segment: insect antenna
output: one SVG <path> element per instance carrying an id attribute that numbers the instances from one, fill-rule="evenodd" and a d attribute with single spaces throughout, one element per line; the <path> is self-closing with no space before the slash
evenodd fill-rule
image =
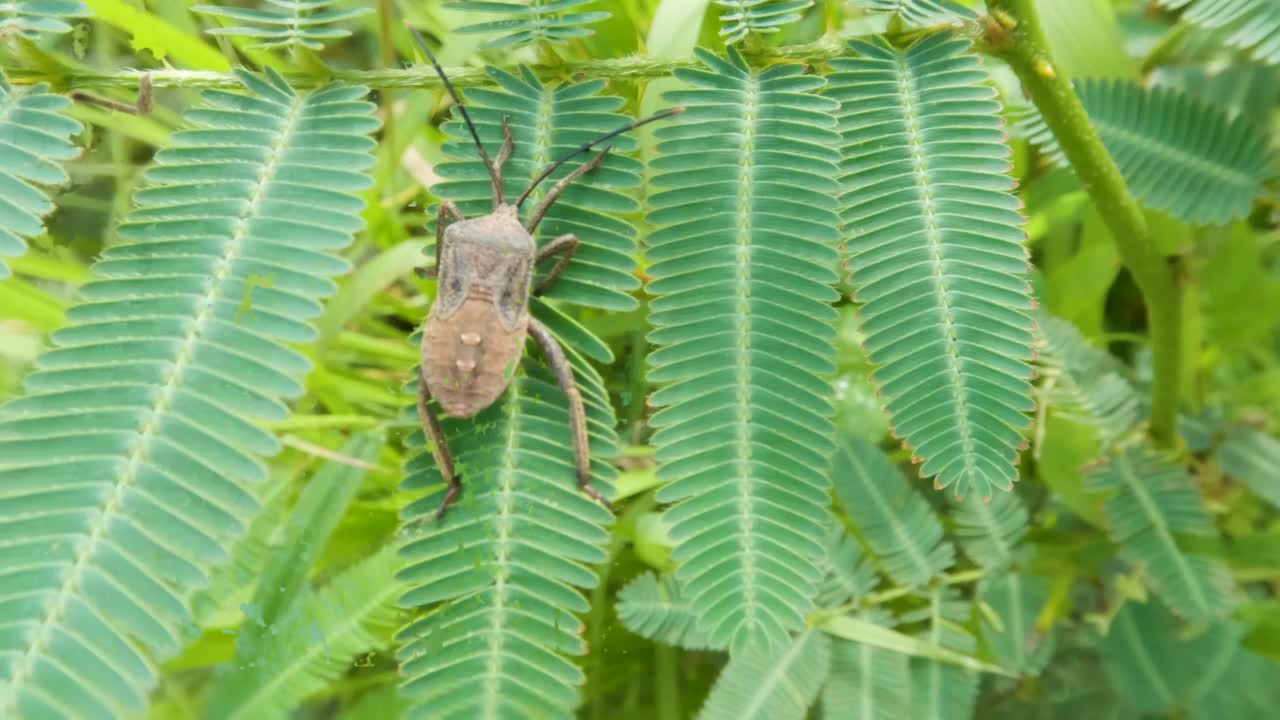
<path id="1" fill-rule="evenodd" d="M 498 168 L 488 154 L 481 141 L 476 128 L 464 104 L 439 63 L 419 32 L 406 20 L 405 25 L 417 45 L 426 56 L 440 78 L 443 84 L 462 116 L 477 149 L 489 173 L 493 187 L 495 205 L 500 202 L 503 195 L 503 184 Z"/>
<path id="2" fill-rule="evenodd" d="M 517 208 L 521 207 L 536 187 L 550 176 L 563 164 L 577 155 L 588 151 L 600 143 L 645 125 L 680 114 L 685 111 L 683 107 L 676 107 L 627 124 L 583 144 L 554 161 L 535 177 L 528 188 L 520 195 L 516 203 Z"/>

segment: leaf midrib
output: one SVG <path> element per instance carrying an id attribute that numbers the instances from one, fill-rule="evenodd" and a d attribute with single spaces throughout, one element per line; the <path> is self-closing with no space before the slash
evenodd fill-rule
<path id="1" fill-rule="evenodd" d="M 753 519 L 757 511 L 753 492 L 755 480 L 752 468 L 752 386 L 751 335 L 752 259 L 751 255 L 753 224 L 754 152 L 759 95 L 758 80 L 752 73 L 744 79 L 744 92 L 739 121 L 740 125 L 739 156 L 735 250 L 736 261 L 735 286 L 737 314 L 737 339 L 734 347 L 737 388 L 736 433 L 739 534 L 743 623 L 733 630 L 735 634 L 758 623 L 758 607 L 753 535 Z"/>

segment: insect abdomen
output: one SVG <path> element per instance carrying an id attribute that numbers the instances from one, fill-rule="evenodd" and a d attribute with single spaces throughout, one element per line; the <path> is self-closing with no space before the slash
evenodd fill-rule
<path id="1" fill-rule="evenodd" d="M 429 390 L 448 416 L 462 418 L 470 417 L 492 404 L 503 392 L 512 377 L 523 350 L 527 331 L 527 315 L 522 314 L 512 330 L 505 329 L 494 311 L 492 300 L 470 297 L 445 320 L 430 315 L 425 326 L 421 345 L 423 375 Z"/>

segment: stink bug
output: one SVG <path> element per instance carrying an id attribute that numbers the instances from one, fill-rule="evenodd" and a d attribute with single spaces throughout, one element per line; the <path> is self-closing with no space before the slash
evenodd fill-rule
<path id="1" fill-rule="evenodd" d="M 522 355 L 527 335 L 533 338 L 567 399 L 578 487 L 587 495 L 607 505 L 603 498 L 591 485 L 585 410 L 571 367 L 555 336 L 527 311 L 529 294 L 540 295 L 555 283 L 574 255 L 580 241 L 572 234 L 561 235 L 538 249 L 532 233 L 569 183 L 599 166 L 611 148 L 607 147 L 554 184 L 523 224 L 518 212 L 535 188 L 565 162 L 607 140 L 642 125 L 677 114 L 683 108 L 675 108 L 626 125 L 582 145 L 548 165 L 513 204 L 504 199 L 502 167 L 513 151 L 514 142 L 507 118 L 503 118 L 504 141 L 495 159 L 489 156 L 466 109 L 438 62 L 416 30 L 408 28 L 458 108 L 492 181 L 492 211 L 487 215 L 466 220 L 454 204 L 444 200 L 438 210 L 435 270 L 439 293 L 429 312 L 422 335 L 420 372 L 417 408 L 424 431 L 432 443 L 434 459 L 448 487 L 435 517 L 441 518 L 462 489 L 441 425 L 429 401 L 434 397 L 449 417 L 469 418 L 491 405 L 506 389 L 513 375 L 509 371 Z M 556 256 L 556 263 L 536 287 L 531 288 L 534 265 Z"/>

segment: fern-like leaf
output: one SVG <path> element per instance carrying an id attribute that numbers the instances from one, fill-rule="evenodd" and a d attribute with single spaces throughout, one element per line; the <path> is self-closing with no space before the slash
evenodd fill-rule
<path id="1" fill-rule="evenodd" d="M 649 571 L 638 576 L 621 589 L 618 594 L 617 613 L 622 624 L 636 634 L 651 640 L 690 650 L 716 649 L 722 650 L 724 646 L 714 646 L 697 626 L 697 615 L 673 577 L 665 576 L 660 579 Z"/>
<path id="2" fill-rule="evenodd" d="M 1151 586 L 1178 614 L 1191 620 L 1208 621 L 1221 615 L 1231 608 L 1231 577 L 1227 568 L 1216 560 L 1188 554 L 1177 546 L 1176 534 L 1214 536 L 1216 531 L 1187 472 L 1170 460 L 1140 446 L 1135 445 L 1089 473 L 1088 482 L 1091 491 L 1111 493 L 1105 507 L 1111 537 L 1128 560 L 1142 567 Z"/>
<path id="3" fill-rule="evenodd" d="M 273 632 L 265 637 L 251 668 L 232 676 L 232 681 L 219 685 L 204 716 L 216 720 L 267 720 L 288 717 L 306 698 L 330 686 L 334 680 L 350 669 L 357 656 L 386 647 L 402 615 L 395 602 L 404 589 L 393 579 L 400 562 L 394 547 L 389 547 L 341 573 L 317 591 L 306 590 L 290 597 L 289 609 L 273 627 Z"/>
<path id="4" fill-rule="evenodd" d="M 858 532 L 872 552 L 881 568 L 900 586 L 921 587 L 954 564 L 955 550 L 951 543 L 945 540 L 942 524 L 926 500 L 913 490 L 897 467 L 875 446 L 861 438 L 849 437 L 840 444 L 836 454 L 833 475 L 837 496 Z"/>
<path id="5" fill-rule="evenodd" d="M 1075 84 L 1082 101 L 1110 154 L 1114 157 L 1130 188 L 1143 202 L 1187 222 L 1198 224 L 1222 224 L 1247 216 L 1268 172 L 1271 158 L 1267 137 L 1243 115 L 1230 120 L 1221 110 L 1202 103 L 1171 87 L 1143 88 L 1127 80 L 1086 80 Z"/>
<path id="6" fill-rule="evenodd" d="M 1244 114 L 1231 117 L 1173 87 L 1144 88 L 1129 80 L 1088 79 L 1075 82 L 1075 89 L 1091 121 L 1135 196 L 1145 204 L 1188 223 L 1219 225 L 1247 216 L 1254 198 L 1261 190 L 1272 159 L 1266 136 Z M 1028 109 L 1020 122 L 1019 134 L 1042 146 L 1046 153 L 1062 164 L 1062 153 L 1040 115 Z"/>
<path id="7" fill-rule="evenodd" d="M 598 579 L 589 566 L 604 561 L 611 514 L 576 488 L 566 399 L 541 363 L 527 357 L 503 398 L 469 421 L 446 420 L 443 427 L 462 474 L 463 494 L 440 524 L 427 519 L 443 498 L 440 475 L 429 454 L 419 454 L 406 465 L 406 490 L 434 489 L 404 510 L 406 523 L 423 517 L 422 534 L 405 544 L 402 577 L 410 588 L 401 601 L 408 606 L 435 606 L 432 612 L 401 631 L 401 657 L 410 717 L 451 718 L 560 717 L 572 714 L 584 676 L 568 656 L 585 653 L 578 614 L 588 607 L 579 589 L 594 586 Z M 599 95 L 603 81 L 545 87 L 525 68 L 517 75 L 491 69 L 497 87 L 469 89 L 470 113 L 487 148 L 500 147 L 502 116 L 509 117 L 516 149 L 504 168 L 507 197 L 516 197 L 545 164 L 587 140 L 625 124 L 629 119 L 616 113 L 622 99 Z M 614 310 L 632 309 L 634 228 L 611 214 L 639 210 L 634 200 L 612 188 L 637 187 L 641 166 L 636 160 L 614 153 L 594 172 L 570 186 L 540 226 L 540 239 L 573 231 L 582 243 L 574 259 L 547 297 Z M 587 409 L 594 487 L 608 498 L 616 472 L 609 460 L 616 452 L 615 418 L 600 376 L 581 356 L 600 341 L 546 303 L 533 303 L 531 311 L 562 337 Z M 453 200 L 469 218 L 490 211 L 488 176 L 469 141 L 453 140 L 445 144 L 446 154 L 471 159 L 446 162 L 436 169 L 446 180 L 433 188 L 441 197 Z M 445 127 L 454 138 L 468 137 L 458 122 Z M 542 186 L 542 191 L 573 168 L 572 162 Z M 631 140 L 619 138 L 616 148 L 625 150 Z"/>
<path id="8" fill-rule="evenodd" d="M 895 430 L 923 461 L 921 476 L 935 478 L 935 488 L 953 487 L 958 498 L 976 488 L 982 496 L 1010 488 L 1017 475 L 1015 463 L 1030 409 L 1031 302 L 1021 217 L 1008 171 L 1009 157 L 994 91 L 968 41 L 933 34 L 900 53 L 881 41 L 852 45 L 861 58 L 833 61 L 829 95 L 841 102 L 840 121 L 844 150 L 842 185 L 849 257 L 868 354 L 878 368 L 875 375 Z"/>
<path id="9" fill-rule="evenodd" d="M 916 720 L 967 720 L 972 717 L 978 693 L 979 677 L 975 671 L 935 659 L 912 658 L 910 662 L 911 692 L 911 719 Z M 923 620 L 926 626 L 920 637 L 932 645 L 971 656 L 976 648 L 976 641 L 966 628 L 972 607 L 971 603 L 962 599 L 952 589 L 936 588 L 929 591 L 927 607 L 903 617 L 905 621 Z"/>
<path id="10" fill-rule="evenodd" d="M 43 33 L 60 34 L 70 32 L 73 28 L 66 20 L 88 16 L 90 12 L 88 7 L 78 0 L 4 0 L 0 5 L 0 37 L 13 34 L 20 34 L 32 39 Z"/>
<path id="11" fill-rule="evenodd" d="M 308 95 L 296 95 L 277 74 L 265 79 L 241 72 L 247 96 L 209 90 L 205 105 L 185 115 L 198 129 L 179 132 L 145 175 L 151 186 L 135 193 L 136 208 L 118 230 L 122 241 L 105 250 L 69 319 L 26 380 L 27 395 L 0 407 L 0 695 L 0 717 L 131 717 L 140 711 L 155 675 L 149 658 L 173 654 L 189 620 L 189 600 L 258 508 L 250 487 L 266 475 L 257 455 L 276 452 L 277 441 L 253 422 L 287 416 L 280 398 L 298 395 L 309 362 L 284 344 L 308 341 L 314 332 L 306 321 L 320 313 L 318 298 L 334 290 L 328 277 L 348 268 L 333 252 L 350 244 L 363 204 L 354 193 L 371 185 L 362 170 L 372 164 L 370 132 L 377 126 L 364 88 L 332 86 Z"/>
<path id="12" fill-rule="evenodd" d="M 610 17 L 610 13 L 601 11 L 584 11 L 583 7 L 591 4 L 596 0 L 527 0 L 523 2 L 482 0 L 460 0 L 447 4 L 452 9 L 497 15 L 500 19 L 455 28 L 453 32 L 487 34 L 506 33 L 484 44 L 484 48 L 489 49 L 540 42 L 561 42 L 594 34 L 588 26 Z"/>
<path id="13" fill-rule="evenodd" d="M 1140 416 L 1140 398 L 1125 375 L 1125 367 L 1111 355 L 1091 346 L 1070 322 L 1041 313 L 1037 320 L 1041 343 L 1038 361 L 1046 381 L 1041 384 L 1042 401 L 1057 409 L 1063 416 L 1095 428 L 1101 446 L 1106 449 L 1128 436 L 1137 426 Z"/>
<path id="14" fill-rule="evenodd" d="M 236 637 L 236 657 L 233 669 L 223 674 L 211 692 L 213 698 L 212 715 L 222 718 L 244 712 L 243 703 L 249 689 L 263 684 L 264 645 L 278 641 L 283 633 L 292 632 L 296 638 L 300 630 L 286 626 L 286 616 L 298 607 L 298 597 L 306 588 L 306 579 L 314 570 L 313 565 L 341 520 L 360 487 L 366 471 L 356 466 L 330 461 L 306 483 L 288 517 L 279 528 L 280 542 L 268 550 L 266 560 L 256 575 L 257 586 L 251 602 L 244 606 L 244 616 Z M 354 436 L 339 449 L 340 454 L 363 463 L 373 462 L 382 445 L 381 432 L 366 432 Z M 277 648 L 268 652 L 275 661 L 287 653 Z M 262 700 L 256 700 L 248 705 L 257 705 Z"/>
<path id="15" fill-rule="evenodd" d="M 263 0 L 264 6 L 260 8 L 227 7 L 214 5 L 195 5 L 190 8 L 195 12 L 244 24 L 209 29 L 208 34 L 254 38 L 256 42 L 251 47 L 264 49 L 302 47 L 317 51 L 323 49 L 324 42 L 351 36 L 350 30 L 332 26 L 372 12 L 371 8 L 335 8 L 339 0 Z"/>
<path id="16" fill-rule="evenodd" d="M 977 564 L 989 570 L 997 570 L 1010 567 L 1018 558 L 1021 541 L 1028 531 L 1028 513 L 1021 499 L 1014 493 L 1001 493 L 988 500 L 973 496 L 965 498 L 953 514 L 955 537 L 964 553 Z"/>
<path id="17" fill-rule="evenodd" d="M 1107 633 L 1097 644 L 1102 663 L 1119 694 L 1141 713 L 1168 716 L 1178 704 L 1179 685 L 1191 680 L 1189 658 L 1178 653 L 1174 618 L 1156 602 L 1140 605 L 1131 602 L 1126 604 L 1111 621 Z"/>
<path id="18" fill-rule="evenodd" d="M 71 101 L 62 96 L 49 93 L 47 85 L 40 84 L 24 90 L 12 88 L 0 74 L 0 280 L 11 273 L 2 258 L 22 255 L 26 249 L 25 240 L 43 233 L 42 217 L 53 209 L 53 204 L 39 187 L 59 185 L 67 181 L 67 175 L 58 163 L 75 157 L 79 152 L 68 138 L 81 130 L 81 124 L 61 114 Z"/>
<path id="19" fill-rule="evenodd" d="M 720 15 L 721 29 L 719 34 L 728 46 L 742 41 L 750 32 L 765 33 L 774 33 L 779 31 L 782 26 L 801 19 L 804 11 L 813 6 L 813 0 L 713 0 L 714 3 L 725 8 Z"/>
<path id="20" fill-rule="evenodd" d="M 984 580 L 979 589 L 979 597 L 994 613 L 1001 623 L 997 627 L 989 617 L 983 617 L 982 635 L 995 660 L 1002 666 L 1019 673 L 1038 675 L 1052 657 L 1054 647 L 1052 634 L 1047 636 L 1035 627 L 1036 620 L 1048 598 L 1049 584 L 1044 578 L 1012 572 L 1006 572 L 990 576 Z"/>
<path id="21" fill-rule="evenodd" d="M 865 555 L 860 544 L 840 527 L 833 523 L 828 542 L 828 552 L 824 565 L 824 578 L 819 587 L 817 601 L 818 607 L 831 608 L 854 603 L 877 586 L 880 581 L 870 558 Z"/>
<path id="22" fill-rule="evenodd" d="M 947 0 L 853 0 L 852 5 L 870 13 L 888 14 L 900 18 L 908 27 L 933 27 L 945 25 L 955 25 L 976 19 L 977 15 L 971 9 Z"/>
<path id="23" fill-rule="evenodd" d="M 1280 6 L 1272 0 L 1157 0 L 1158 5 L 1171 9 L 1187 8 L 1182 16 L 1182 20 L 1209 30 L 1223 30 L 1227 33 L 1224 39 L 1228 46 L 1249 50 L 1256 59 L 1269 65 L 1280 65 Z"/>
<path id="24" fill-rule="evenodd" d="M 1276 472 L 1280 465 L 1280 439 L 1246 427 L 1236 427 L 1229 431 L 1226 438 L 1215 454 L 1215 459 L 1221 469 L 1275 507 L 1280 508 L 1280 473 Z"/>
<path id="25" fill-rule="evenodd" d="M 1274 715 L 1276 701 L 1280 696 L 1275 680 L 1280 674 L 1280 663 L 1254 655 L 1242 646 L 1243 629 L 1232 623 L 1215 623 L 1199 630 L 1191 637 L 1178 625 L 1165 607 L 1154 601 L 1141 606 L 1130 601 L 1117 613 L 1106 635 L 1098 641 L 1098 652 L 1105 670 L 1117 692 L 1129 707 L 1146 717 L 1189 717 L 1195 720 L 1212 720 L 1216 718 L 1268 718 Z"/>
<path id="26" fill-rule="evenodd" d="M 911 692 L 908 659 L 907 655 L 869 644 L 833 638 L 831 668 L 822 696 L 823 717 L 827 720 L 897 720 L 910 716 L 910 702 Z"/>
<path id="27" fill-rule="evenodd" d="M 693 88 L 667 93 L 667 100 L 686 106 L 682 121 L 660 129 L 649 221 L 658 228 L 649 237 L 652 342 L 662 346 L 651 354 L 651 381 L 666 384 L 649 399 L 659 410 L 652 418 L 659 477 L 668 483 L 658 493 L 659 502 L 677 502 L 666 514 L 678 576 L 712 642 L 729 645 L 735 652 L 750 644 L 778 648 L 789 642 L 787 631 L 801 629 L 819 583 L 828 513 L 827 475 L 831 445 L 829 373 L 833 372 L 834 311 L 838 223 L 830 178 L 835 172 L 832 102 L 811 93 L 824 82 L 795 64 L 777 64 L 757 73 L 731 48 L 727 60 L 699 50 L 704 69 L 681 69 L 675 74 Z"/>
<path id="28" fill-rule="evenodd" d="M 441 488 L 405 508 L 405 519 L 426 518 L 425 531 L 402 548 L 405 565 L 399 576 L 411 589 L 400 599 L 404 606 L 437 606 L 430 614 L 404 628 L 399 635 L 404 691 L 413 703 L 407 717 L 440 718 L 560 717 L 569 715 L 578 702 L 577 688 L 583 681 L 582 673 L 565 655 L 583 655 L 582 624 L 575 615 L 589 608 L 578 588 L 593 586 L 598 580 L 589 566 L 605 561 L 610 513 L 575 487 L 566 400 L 543 365 L 527 358 L 505 395 L 471 422 L 445 421 L 444 430 L 463 475 L 464 493 L 440 524 L 428 519 L 443 498 L 439 471 L 426 452 L 408 462 L 405 489 Z M 615 453 L 614 419 L 600 379 L 584 364 L 574 368 L 586 404 L 592 452 L 592 484 L 607 498 L 616 472 L 606 460 Z"/>
<path id="29" fill-rule="evenodd" d="M 788 644 L 767 654 L 752 650 L 733 656 L 719 677 L 698 716 L 699 720 L 802 720 L 826 679 L 830 666 L 831 640 L 818 629 L 808 629 Z"/>

